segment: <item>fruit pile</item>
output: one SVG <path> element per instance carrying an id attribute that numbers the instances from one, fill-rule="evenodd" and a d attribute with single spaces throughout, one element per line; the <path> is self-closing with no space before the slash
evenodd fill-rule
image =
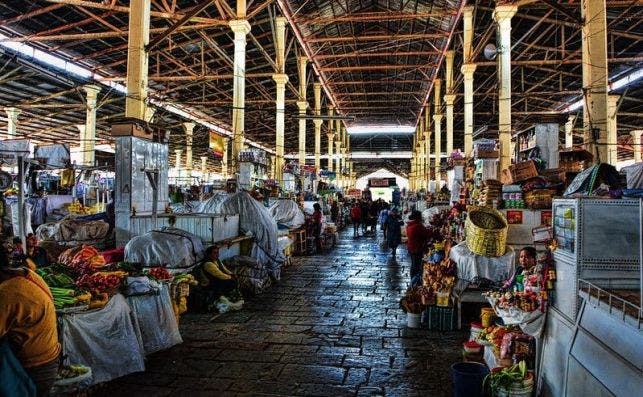
<path id="1" fill-rule="evenodd" d="M 484 294 L 493 301 L 495 301 L 497 306 L 502 309 L 516 308 L 526 312 L 532 312 L 541 307 L 541 299 L 540 295 L 532 291 L 518 291 L 514 292 L 508 291 L 507 292 L 491 291 Z"/>

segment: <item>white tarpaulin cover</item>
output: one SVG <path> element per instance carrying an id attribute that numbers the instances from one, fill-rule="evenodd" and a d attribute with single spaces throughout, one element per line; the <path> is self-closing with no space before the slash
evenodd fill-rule
<path id="1" fill-rule="evenodd" d="M 272 277 L 278 280 L 280 277 L 280 268 L 285 260 L 285 256 L 279 246 L 278 241 L 278 237 L 277 224 L 266 207 L 250 196 L 247 192 L 243 191 L 229 196 L 220 205 L 221 210 L 220 213 L 228 215 L 239 214 L 239 225 L 242 233 L 254 235 L 255 239 L 251 254 L 261 264 L 266 266 Z"/>
<path id="2" fill-rule="evenodd" d="M 19 236 L 19 214 L 18 209 L 19 205 L 17 201 L 10 203 L 11 218 L 13 229 L 13 236 Z M 25 227 L 24 231 L 26 236 L 27 235 L 34 232 L 31 225 L 31 219 L 32 205 L 25 202 L 23 208 Z"/>
<path id="3" fill-rule="evenodd" d="M 465 281 L 474 282 L 483 279 L 490 280 L 496 282 L 503 282 L 510 278 L 514 270 L 514 252 L 512 248 L 508 246 L 505 254 L 500 257 L 486 257 L 472 253 L 467 246 L 465 241 L 453 247 L 450 251 L 450 257 L 457 265 L 458 279 Z"/>
<path id="4" fill-rule="evenodd" d="M 68 356 L 70 363 L 86 365 L 92 369 L 93 376 L 91 384 L 101 383 L 134 372 L 144 371 L 144 353 L 130 315 L 130 308 L 122 295 L 118 294 L 113 296 L 104 308 L 100 310 L 75 314 L 67 314 L 60 316 L 62 323 L 63 354 Z"/>
<path id="5" fill-rule="evenodd" d="M 109 229 L 109 224 L 103 220 L 92 221 L 68 219 L 64 219 L 59 222 L 51 223 L 47 223 L 39 226 L 36 231 L 36 235 L 39 240 L 72 241 L 82 241 L 103 239 L 107 236 Z"/>
<path id="6" fill-rule="evenodd" d="M 223 203 L 229 196 L 227 193 L 217 193 L 208 199 L 202 202 L 197 206 L 196 205 L 193 212 L 200 213 L 216 214 L 221 212 L 221 207 Z"/>
<path id="7" fill-rule="evenodd" d="M 183 342 L 173 310 L 169 291 L 168 284 L 164 283 L 157 285 L 159 293 L 153 294 L 127 297 L 127 301 L 132 311 L 135 328 L 140 331 L 140 335 L 145 355 L 166 349 Z"/>
<path id="8" fill-rule="evenodd" d="M 289 199 L 279 199 L 269 209 L 270 213 L 275 221 L 279 224 L 282 224 L 291 228 L 297 228 L 301 226 L 305 223 L 305 217 L 303 212 L 293 200 Z"/>
<path id="9" fill-rule="evenodd" d="M 643 189 L 643 161 L 623 168 L 622 171 L 625 171 L 626 175 L 627 187 L 629 189 Z"/>
<path id="10" fill-rule="evenodd" d="M 200 238 L 186 231 L 180 229 L 166 227 L 159 230 L 151 231 L 143 235 L 132 238 L 127 244 L 125 248 L 125 261 L 136 263 L 141 263 L 147 266 L 161 266 L 169 268 L 188 268 L 203 259 L 204 248 Z"/>

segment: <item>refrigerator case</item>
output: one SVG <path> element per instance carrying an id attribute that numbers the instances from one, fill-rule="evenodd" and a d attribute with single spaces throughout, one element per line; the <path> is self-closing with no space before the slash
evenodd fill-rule
<path id="1" fill-rule="evenodd" d="M 554 238 L 558 241 L 558 248 L 554 251 L 557 279 L 555 283 L 555 295 L 554 306 L 571 321 L 575 321 L 579 305 L 578 298 L 578 279 L 585 279 L 603 288 L 626 289 L 638 289 L 640 274 L 639 247 L 639 200 L 567 199 L 555 199 L 552 208 Z"/>

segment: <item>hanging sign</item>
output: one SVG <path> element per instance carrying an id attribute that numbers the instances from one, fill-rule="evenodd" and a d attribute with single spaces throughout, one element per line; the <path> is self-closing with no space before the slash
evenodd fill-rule
<path id="1" fill-rule="evenodd" d="M 390 185 L 390 180 L 387 178 L 372 178 L 368 180 L 370 188 L 371 187 L 389 187 Z"/>
<path id="2" fill-rule="evenodd" d="M 209 131 L 209 148 L 216 157 L 223 157 L 224 155 L 225 138 L 223 136 L 219 135 L 212 131 Z"/>

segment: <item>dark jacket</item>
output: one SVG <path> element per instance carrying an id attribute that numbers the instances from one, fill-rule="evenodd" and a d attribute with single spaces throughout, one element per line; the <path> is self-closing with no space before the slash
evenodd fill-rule
<path id="1" fill-rule="evenodd" d="M 429 236 L 429 232 L 425 227 L 420 221 L 415 220 L 407 223 L 407 246 L 408 252 L 412 254 L 416 254 L 423 253 Z"/>
<path id="2" fill-rule="evenodd" d="M 400 220 L 399 216 L 393 216 L 389 215 L 386 220 L 385 225 L 386 223 L 387 238 L 386 238 L 388 246 L 398 246 L 401 242 L 401 225 L 403 225 L 403 221 Z"/>

